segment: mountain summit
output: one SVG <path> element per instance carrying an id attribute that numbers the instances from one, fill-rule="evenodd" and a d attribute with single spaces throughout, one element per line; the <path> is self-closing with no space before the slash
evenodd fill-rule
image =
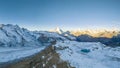
<path id="1" fill-rule="evenodd" d="M 55 32 L 59 34 L 62 34 L 63 32 L 63 30 L 58 27 L 54 28 L 56 29 L 50 30 L 50 32 Z"/>
<path id="2" fill-rule="evenodd" d="M 64 33 L 63 32 L 62 29 L 61 29 L 58 27 L 56 27 L 55 31 L 60 34 Z"/>

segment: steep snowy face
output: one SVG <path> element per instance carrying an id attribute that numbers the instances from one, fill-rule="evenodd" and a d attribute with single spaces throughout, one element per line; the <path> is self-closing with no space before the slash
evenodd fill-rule
<path id="1" fill-rule="evenodd" d="M 12 47 L 13 46 L 29 46 L 42 45 L 36 40 L 35 36 L 32 35 L 32 32 L 31 32 L 26 29 L 18 27 L 20 26 L 8 24 L 6 25 L 2 25 L 2 27 L 0 29 L 0 46 Z"/>
<path id="2" fill-rule="evenodd" d="M 82 42 L 78 43 L 80 42 L 70 41 L 66 41 L 62 42 L 57 42 L 56 46 L 55 44 L 54 47 L 55 49 L 60 56 L 61 59 L 65 61 L 69 61 L 67 62 L 71 64 L 70 65 L 76 68 L 119 68 L 120 62 L 120 50 L 119 50 L 120 48 L 114 48 L 106 47 L 105 45 L 98 42 L 92 42 L 94 43 L 88 42 Z"/>

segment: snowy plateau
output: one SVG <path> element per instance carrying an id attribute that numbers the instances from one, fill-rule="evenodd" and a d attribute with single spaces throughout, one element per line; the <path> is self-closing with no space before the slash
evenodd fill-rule
<path id="1" fill-rule="evenodd" d="M 120 47 L 111 47 L 104 44 L 100 42 L 84 42 L 76 41 L 76 36 L 73 35 L 68 32 L 63 32 L 61 29 L 59 32 L 59 28 L 55 29 L 58 30 L 53 32 L 45 31 L 30 31 L 26 29 L 20 27 L 16 25 L 6 24 L 8 25 L 1 24 L 0 27 L 0 67 L 2 68 L 2 64 L 5 63 L 13 62 L 14 63 L 13 61 L 21 59 L 25 57 L 29 57 L 37 54 L 40 53 L 40 57 L 38 54 L 39 59 L 41 56 L 42 58 L 40 59 L 44 59 L 46 60 L 40 60 L 39 64 L 42 64 L 43 67 L 39 66 L 39 68 L 59 68 L 62 66 L 56 66 L 59 65 L 59 61 L 58 63 L 55 63 L 53 62 L 57 60 L 55 58 L 54 61 L 48 61 L 50 60 L 57 55 L 60 57 L 60 62 L 62 61 L 68 62 L 66 63 L 62 64 L 67 66 L 63 67 L 64 68 L 120 68 Z M 37 64 L 32 64 L 34 65 L 29 68 L 38 68 L 37 65 L 38 67 L 38 62 L 36 62 Z M 51 46 L 53 50 L 50 50 L 49 46 Z M 47 58 L 47 54 L 50 58 L 46 59 Z M 47 53 L 50 51 L 52 51 L 48 54 Z M 56 53 L 54 54 L 52 56 L 52 53 Z M 44 63 L 42 62 L 46 61 L 46 63 Z M 49 65 L 51 66 L 53 67 L 49 67 Z M 48 65 L 48 67 L 45 66 Z M 46 55 L 46 56 L 42 56 L 45 55 Z M 20 67 L 23 68 L 25 67 Z M 39 52 L 43 52 L 41 53 Z M 5 68 L 4 66 L 3 68 Z M 11 66 L 10 68 L 12 68 Z M 52 64 L 54 65 L 51 65 Z"/>

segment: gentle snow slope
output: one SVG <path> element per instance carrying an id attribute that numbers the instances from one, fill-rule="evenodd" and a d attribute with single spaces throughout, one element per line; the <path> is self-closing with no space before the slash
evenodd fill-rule
<path id="1" fill-rule="evenodd" d="M 120 62 L 120 48 L 113 48 L 107 47 L 104 45 L 100 43 L 94 43 L 86 42 L 82 42 L 78 43 L 80 42 L 68 41 L 64 41 L 66 42 L 57 42 L 57 44 L 55 46 L 56 51 L 60 54 L 61 59 L 69 62 L 71 66 L 78 68 L 119 68 Z"/>
<path id="2" fill-rule="evenodd" d="M 20 58 L 29 56 L 39 52 L 45 48 L 46 47 L 41 47 L 37 48 L 33 47 L 28 47 L 14 48 L 4 48 L 0 47 L 0 62 L 6 62 L 17 59 L 21 59 Z"/>

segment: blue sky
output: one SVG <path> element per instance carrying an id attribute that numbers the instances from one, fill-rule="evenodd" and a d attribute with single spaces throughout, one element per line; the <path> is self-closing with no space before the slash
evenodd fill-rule
<path id="1" fill-rule="evenodd" d="M 0 0 L 0 23 L 7 24 L 17 24 L 23 27 L 27 28 L 31 30 L 47 30 L 52 29 L 56 27 L 59 27 L 66 30 L 71 30 L 80 28 L 81 29 L 87 29 L 104 28 L 109 28 L 107 29 L 116 28 L 120 28 L 120 0 Z"/>

